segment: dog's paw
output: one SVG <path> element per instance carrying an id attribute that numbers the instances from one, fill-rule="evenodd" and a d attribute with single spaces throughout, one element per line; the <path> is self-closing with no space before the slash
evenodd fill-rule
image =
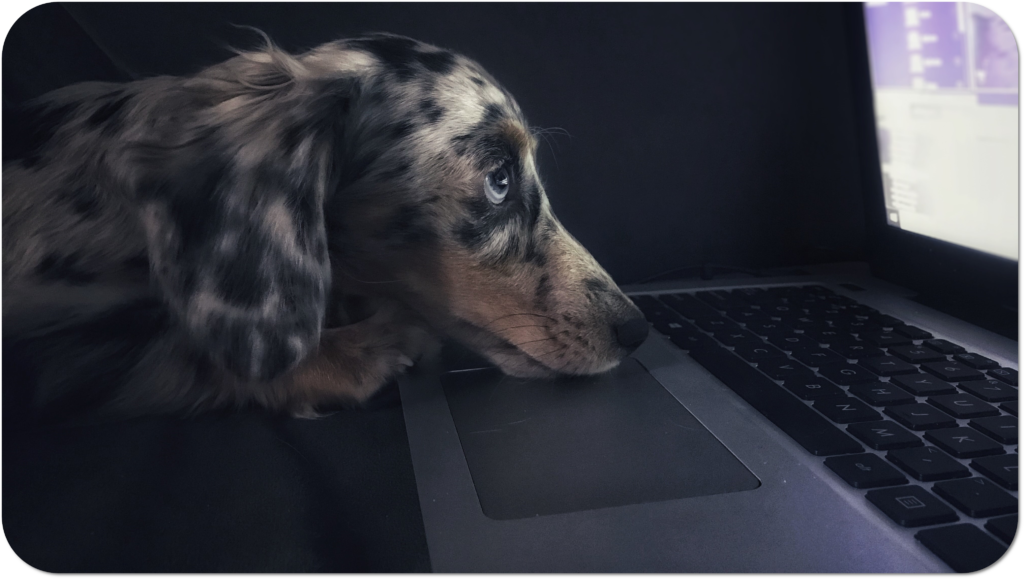
<path id="1" fill-rule="evenodd" d="M 303 418 L 319 418 L 326 408 L 342 406 L 359 407 L 384 385 L 406 371 L 420 359 L 437 352 L 440 347 L 439 342 L 425 326 L 406 310 L 390 306 L 382 309 L 366 320 L 347 326 L 325 330 L 322 335 L 318 352 L 301 366 L 289 379 L 290 415 Z"/>

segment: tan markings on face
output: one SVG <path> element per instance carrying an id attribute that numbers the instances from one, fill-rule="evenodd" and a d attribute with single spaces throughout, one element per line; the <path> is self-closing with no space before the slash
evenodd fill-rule
<path id="1" fill-rule="evenodd" d="M 504 119 L 498 125 L 498 132 L 502 136 L 518 151 L 521 158 L 525 159 L 531 156 L 535 152 L 537 145 L 537 141 L 519 122 L 508 119 Z"/>
<path id="2" fill-rule="evenodd" d="M 606 371 L 619 363 L 621 353 L 610 330 L 610 317 L 617 313 L 610 304 L 588 297 L 586 280 L 598 279 L 618 291 L 608 275 L 593 258 L 556 220 L 545 202 L 543 219 L 550 224 L 551 232 L 542 250 L 546 259 L 542 267 L 525 262 L 499 268 L 492 268 L 482 264 L 468 251 L 453 248 L 442 261 L 450 312 L 516 347 L 516 351 L 496 348 L 482 352 L 507 373 L 522 377 L 544 376 L 553 372 L 568 374 L 590 374 Z"/>

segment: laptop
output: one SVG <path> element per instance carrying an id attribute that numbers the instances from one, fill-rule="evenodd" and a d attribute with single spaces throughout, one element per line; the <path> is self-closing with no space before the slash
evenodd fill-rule
<path id="1" fill-rule="evenodd" d="M 436 361 L 416 367 L 399 385 L 432 568 L 439 572 L 968 572 L 986 568 L 1002 558 L 1016 531 L 1018 499 L 1017 276 L 1018 268 L 1018 67 L 1013 36 L 1000 17 L 976 4 L 867 3 L 847 6 L 851 85 L 856 98 L 869 233 L 869 263 L 808 267 L 805 275 L 662 281 L 624 287 L 654 327 L 646 342 L 618 367 L 605 375 L 555 382 L 508 378 L 479 358 L 450 345 Z"/>

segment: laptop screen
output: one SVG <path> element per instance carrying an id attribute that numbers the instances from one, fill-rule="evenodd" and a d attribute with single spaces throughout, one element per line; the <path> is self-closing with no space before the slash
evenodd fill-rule
<path id="1" fill-rule="evenodd" d="M 865 3 L 865 12 L 875 115 L 888 225 L 1018 261 L 1018 50 L 1010 27 L 994 12 L 974 3 Z"/>

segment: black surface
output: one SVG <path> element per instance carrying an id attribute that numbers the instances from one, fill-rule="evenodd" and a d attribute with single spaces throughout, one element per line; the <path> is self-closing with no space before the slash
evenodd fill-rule
<path id="1" fill-rule="evenodd" d="M 3 530 L 12 550 L 28 564 L 48 572 L 273 572 L 429 571 L 430 566 L 397 386 L 388 386 L 363 410 L 342 411 L 318 420 L 295 419 L 254 411 L 207 415 L 191 419 L 156 417 L 98 424 L 45 424 L 19 419 L 25 409 L 19 395 L 32 376 L 5 345 L 3 373 Z"/>
<path id="2" fill-rule="evenodd" d="M 429 564 L 407 448 L 390 433 L 403 428 L 400 407 L 373 412 L 346 412 L 316 421 L 279 419 L 255 413 L 191 420 L 153 419 L 101 426 L 3 433 L 3 529 L 14 552 L 32 566 L 50 572 L 272 572 L 427 571 Z"/>
<path id="3" fill-rule="evenodd" d="M 967 523 L 920 531 L 915 536 L 918 540 L 945 562 L 956 572 L 967 573 L 978 571 L 991 565 L 1001 558 L 1007 549 L 975 526 Z"/>
<path id="4" fill-rule="evenodd" d="M 476 370 L 446 373 L 440 377 L 483 511 L 490 518 L 503 520 L 757 489 L 759 481 L 634 359 L 628 357 L 617 368 L 604 375 L 567 381 L 525 380 L 504 376 L 495 370 Z"/>

